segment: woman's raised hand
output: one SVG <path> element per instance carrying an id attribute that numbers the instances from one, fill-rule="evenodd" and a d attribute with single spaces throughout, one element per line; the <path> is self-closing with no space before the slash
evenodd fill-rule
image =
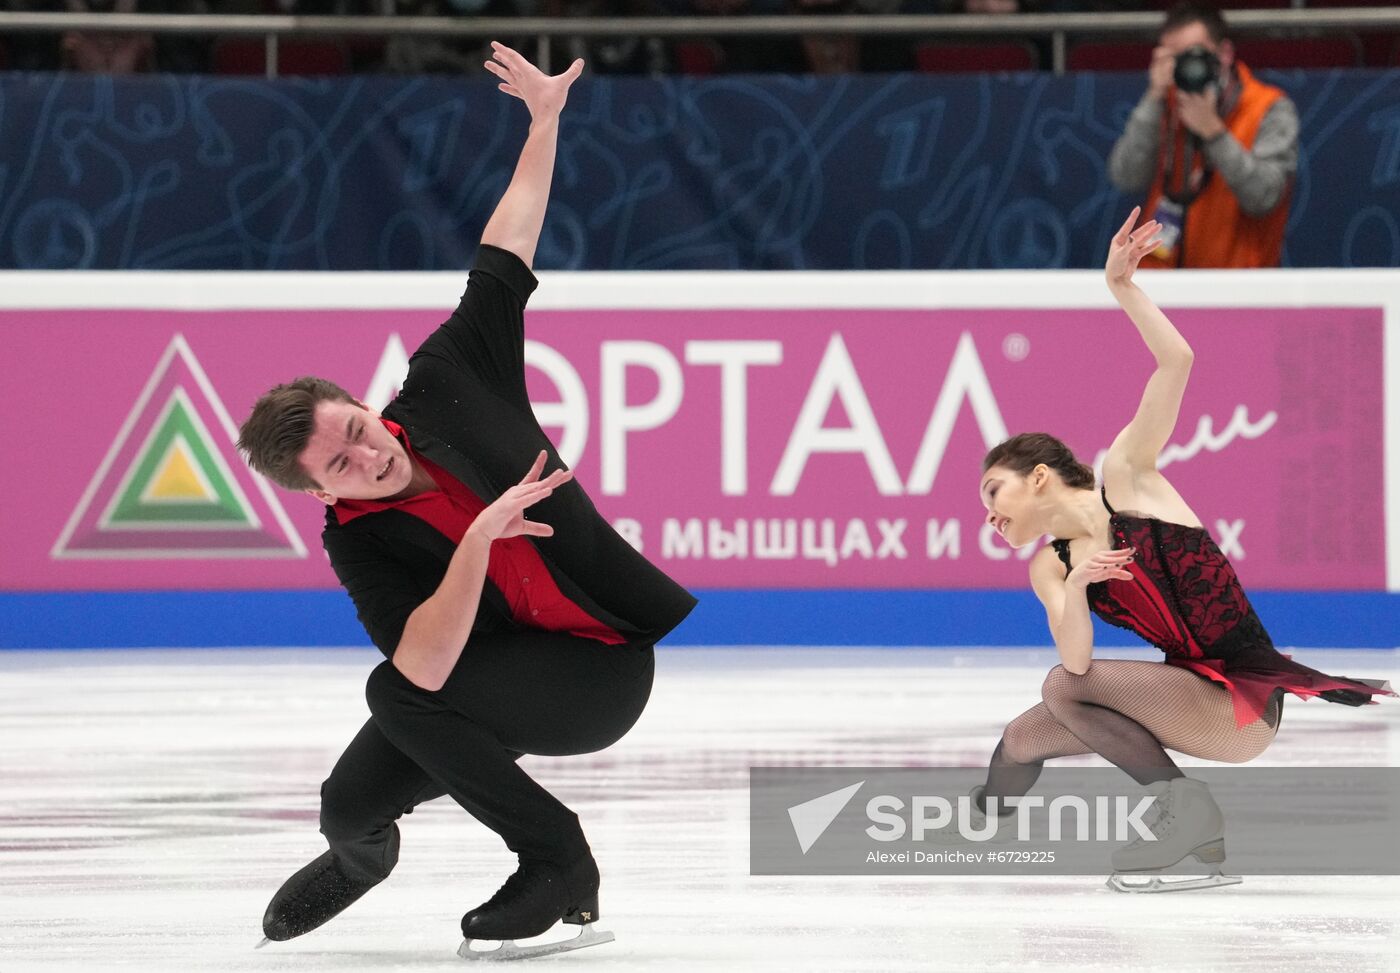
<path id="1" fill-rule="evenodd" d="M 510 488 L 479 514 L 468 531 L 489 541 L 524 535 L 540 537 L 550 537 L 555 532 L 550 525 L 526 519 L 525 512 L 529 507 L 551 495 L 553 490 L 573 479 L 572 470 L 559 469 L 540 479 L 547 460 L 547 453 L 542 450 L 526 475 L 518 484 Z"/>
<path id="2" fill-rule="evenodd" d="M 1141 211 L 1141 207 L 1135 207 L 1112 239 L 1105 266 L 1106 277 L 1110 286 L 1128 283 L 1142 258 L 1155 249 L 1160 241 L 1156 232 L 1162 227 L 1156 220 L 1150 220 L 1134 230 L 1134 225 Z"/>
<path id="3" fill-rule="evenodd" d="M 1083 561 L 1071 571 L 1066 580 L 1066 585 L 1085 589 L 1090 584 L 1114 579 L 1131 581 L 1132 577 L 1126 566 L 1134 558 L 1135 548 L 1122 548 L 1102 551 Z"/>

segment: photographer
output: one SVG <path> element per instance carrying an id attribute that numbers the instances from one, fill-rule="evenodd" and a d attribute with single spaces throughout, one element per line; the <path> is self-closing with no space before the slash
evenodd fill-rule
<path id="1" fill-rule="evenodd" d="M 62 35 L 60 46 L 62 67 L 66 70 L 114 75 L 147 72 L 154 69 L 156 46 L 153 35 L 146 33 L 115 33 L 68 31 Z M 66 0 L 65 7 L 69 13 L 112 14 L 139 13 L 137 0 Z"/>
<path id="2" fill-rule="evenodd" d="M 1109 179 L 1123 192 L 1147 191 L 1143 214 L 1161 224 L 1162 245 L 1142 261 L 1143 267 L 1226 268 L 1272 267 L 1280 264 L 1292 182 L 1297 163 L 1298 118 L 1294 105 L 1280 89 L 1257 81 L 1247 67 L 1236 60 L 1223 17 L 1215 7 L 1186 3 L 1172 8 L 1165 18 L 1149 71 L 1149 89 L 1132 113 L 1108 160 Z"/>

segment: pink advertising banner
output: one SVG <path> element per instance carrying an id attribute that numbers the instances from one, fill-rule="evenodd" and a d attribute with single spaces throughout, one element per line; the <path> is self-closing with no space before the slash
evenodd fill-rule
<path id="1" fill-rule="evenodd" d="M 1012 553 L 988 527 L 976 489 L 986 447 L 1017 431 L 1057 433 L 1090 463 L 1132 416 L 1152 363 L 1130 322 L 1117 310 L 538 310 L 529 314 L 529 385 L 537 413 L 600 508 L 624 535 L 683 583 L 700 588 L 1024 588 L 1028 551 Z M 261 390 L 297 375 L 321 373 L 375 404 L 389 400 L 411 350 L 444 315 L 435 311 L 85 310 L 0 310 L 11 437 L 0 501 L 4 522 L 0 585 L 5 590 L 295 588 L 335 586 L 318 541 L 324 510 L 313 498 L 277 491 L 245 469 L 232 446 L 234 429 Z M 1235 563 L 1248 586 L 1284 589 L 1385 589 L 1382 313 L 1376 308 L 1194 309 L 1171 313 L 1196 350 L 1196 365 L 1163 470 Z"/>

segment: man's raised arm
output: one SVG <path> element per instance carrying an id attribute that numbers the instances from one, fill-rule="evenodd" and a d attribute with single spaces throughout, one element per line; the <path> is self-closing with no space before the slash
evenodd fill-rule
<path id="1" fill-rule="evenodd" d="M 524 101 L 531 115 L 529 134 L 520 154 L 511 182 L 484 229 L 481 243 L 507 250 L 519 257 L 527 266 L 531 266 L 545 214 L 554 170 L 559 119 L 569 88 L 582 72 L 584 61 L 576 59 L 565 72 L 556 76 L 546 75 L 517 52 L 493 41 L 493 59 L 484 66 L 501 80 L 499 89 Z"/>

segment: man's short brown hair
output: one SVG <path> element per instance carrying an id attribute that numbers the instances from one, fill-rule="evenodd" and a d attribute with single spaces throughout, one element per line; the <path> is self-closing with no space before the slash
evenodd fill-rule
<path id="1" fill-rule="evenodd" d="M 271 389 L 257 400 L 249 417 L 241 426 L 237 446 L 254 470 L 288 490 L 299 491 L 322 488 L 301 466 L 298 458 L 307 446 L 314 430 L 315 411 L 320 402 L 357 401 L 349 392 L 332 382 L 312 376 L 304 376 Z"/>
<path id="2" fill-rule="evenodd" d="M 1224 17 L 1218 6 L 1210 3 L 1192 2 L 1180 2 L 1169 9 L 1159 30 L 1159 36 L 1194 23 L 1201 23 L 1206 29 L 1212 43 L 1218 44 L 1229 38 L 1228 27 Z"/>

